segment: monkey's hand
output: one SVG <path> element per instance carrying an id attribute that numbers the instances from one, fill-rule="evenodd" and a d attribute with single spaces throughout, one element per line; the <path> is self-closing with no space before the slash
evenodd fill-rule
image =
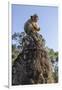
<path id="1" fill-rule="evenodd" d="M 40 31 L 40 28 L 38 28 L 37 31 Z"/>
<path id="2" fill-rule="evenodd" d="M 40 28 L 36 29 L 31 30 L 34 32 L 36 32 L 40 31 Z"/>
<path id="3" fill-rule="evenodd" d="M 36 28 L 38 29 L 35 29 L 35 31 L 40 31 L 40 28 Z"/>

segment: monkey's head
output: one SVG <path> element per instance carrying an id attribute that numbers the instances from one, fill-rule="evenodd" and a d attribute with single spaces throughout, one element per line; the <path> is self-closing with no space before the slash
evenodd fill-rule
<path id="1" fill-rule="evenodd" d="M 37 14 L 35 14 L 31 16 L 31 20 L 34 22 L 36 22 L 40 19 L 39 18 Z"/>

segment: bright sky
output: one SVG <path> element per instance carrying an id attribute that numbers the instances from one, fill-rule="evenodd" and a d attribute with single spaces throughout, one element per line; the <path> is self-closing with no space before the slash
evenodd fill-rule
<path id="1" fill-rule="evenodd" d="M 50 48 L 54 49 L 56 52 L 58 49 L 58 7 L 46 6 L 31 6 L 27 5 L 29 6 L 25 5 L 26 6 L 22 5 L 17 4 L 19 5 L 15 4 L 13 4 L 12 7 L 12 29 L 13 33 L 16 32 L 23 32 L 24 30 L 24 24 L 26 20 L 30 18 L 31 15 L 36 14 L 39 16 L 39 23 L 41 30 L 39 33 L 41 33 L 46 41 L 46 45 Z"/>

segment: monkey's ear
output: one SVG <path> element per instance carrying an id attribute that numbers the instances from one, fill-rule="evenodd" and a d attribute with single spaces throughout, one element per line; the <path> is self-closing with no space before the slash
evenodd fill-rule
<path id="1" fill-rule="evenodd" d="M 34 16 L 30 16 L 32 20 L 33 17 Z"/>

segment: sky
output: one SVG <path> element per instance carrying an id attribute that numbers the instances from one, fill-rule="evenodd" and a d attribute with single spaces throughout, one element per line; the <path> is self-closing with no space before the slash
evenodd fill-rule
<path id="1" fill-rule="evenodd" d="M 23 32 L 24 30 L 24 23 L 29 19 L 31 15 L 36 14 L 39 16 L 39 22 L 38 20 L 41 29 L 39 33 L 40 33 L 44 36 L 43 37 L 46 41 L 46 46 L 47 46 L 55 51 L 58 51 L 58 7 L 54 6 L 39 6 L 27 5 L 13 4 L 12 5 L 12 33 L 17 32 Z"/>

